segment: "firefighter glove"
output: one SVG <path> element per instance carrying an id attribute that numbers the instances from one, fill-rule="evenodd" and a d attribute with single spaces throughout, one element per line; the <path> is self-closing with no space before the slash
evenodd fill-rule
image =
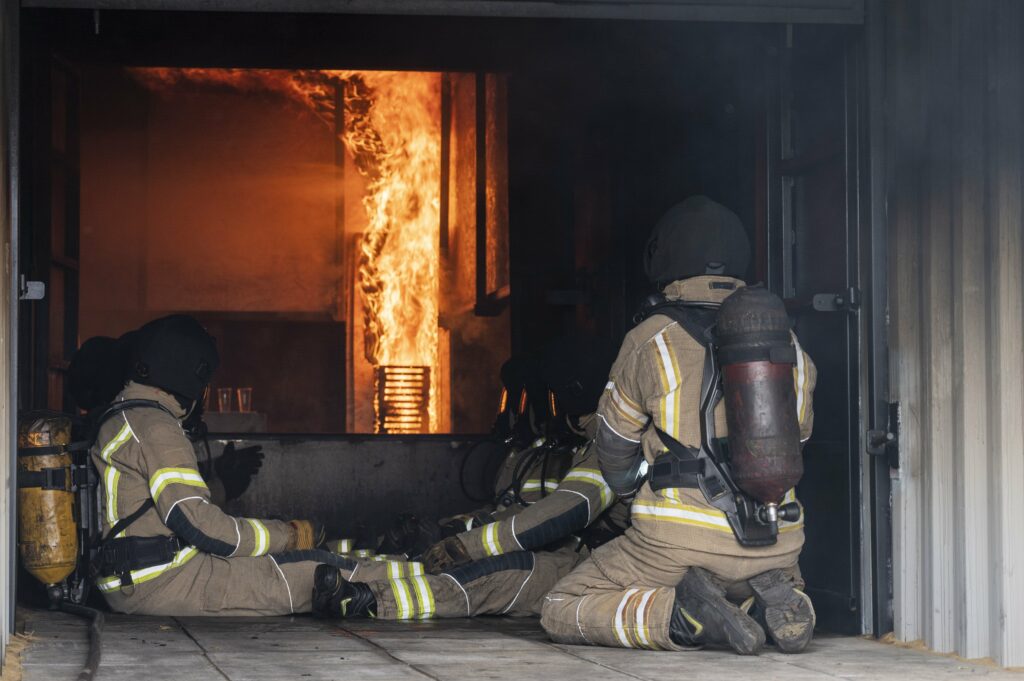
<path id="1" fill-rule="evenodd" d="M 471 558 L 465 546 L 458 536 L 446 538 L 433 546 L 424 553 L 422 561 L 427 572 L 437 574 L 470 562 Z"/>
<path id="2" fill-rule="evenodd" d="M 224 449 L 222 454 L 214 462 L 214 470 L 224 486 L 226 499 L 231 500 L 238 498 L 246 491 L 252 480 L 262 466 L 264 455 L 259 445 L 235 449 L 234 442 L 229 442 Z"/>
<path id="3" fill-rule="evenodd" d="M 286 550 L 308 550 L 316 548 L 324 544 L 326 537 L 325 529 L 323 525 L 317 522 L 308 520 L 293 520 L 288 523 L 293 527 L 294 531 L 293 537 Z"/>

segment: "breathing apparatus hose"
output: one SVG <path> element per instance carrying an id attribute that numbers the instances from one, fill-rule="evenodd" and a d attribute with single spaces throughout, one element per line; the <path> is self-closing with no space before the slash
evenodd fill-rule
<path id="1" fill-rule="evenodd" d="M 93 681 L 98 670 L 101 660 L 102 633 L 105 622 L 104 614 L 99 610 L 65 601 L 61 601 L 59 606 L 62 611 L 82 617 L 90 619 L 89 635 L 90 641 L 86 662 L 78 676 L 76 681 Z"/>
<path id="2" fill-rule="evenodd" d="M 466 449 L 463 455 L 459 470 L 459 481 L 461 490 L 466 497 L 471 501 L 475 503 L 484 503 L 493 501 L 492 495 L 485 492 L 485 496 L 479 496 L 471 493 L 466 483 L 466 473 L 467 465 L 471 457 L 481 445 L 488 444 L 501 444 L 494 438 L 486 438 L 476 442 Z M 480 475 L 480 488 L 486 488 L 486 465 Z"/>

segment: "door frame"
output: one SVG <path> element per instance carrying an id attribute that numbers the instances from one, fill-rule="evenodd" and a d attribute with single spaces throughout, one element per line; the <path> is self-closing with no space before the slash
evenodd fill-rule
<path id="1" fill-rule="evenodd" d="M 855 568 L 859 589 L 858 605 L 862 632 L 881 636 L 893 630 L 893 594 L 891 480 L 890 463 L 899 461 L 893 443 L 878 448 L 870 455 L 868 433 L 894 433 L 898 442 L 898 406 L 890 404 L 888 330 L 887 241 L 884 195 L 884 103 L 881 95 L 884 82 L 884 54 L 881 50 L 883 0 L 869 0 L 866 27 L 849 42 L 845 57 L 845 144 L 847 246 L 850 259 L 849 282 L 860 290 L 861 300 L 856 315 L 856 326 L 847 336 L 852 351 L 859 355 L 857 371 L 848 378 L 859 390 L 860 402 L 851 405 L 851 445 L 860 455 L 857 466 L 859 490 L 859 559 Z M 781 194 L 782 178 L 775 166 L 785 143 L 786 74 L 790 67 L 787 46 L 791 27 L 786 27 L 775 69 L 777 79 L 767 101 L 766 142 L 759 153 L 765 156 L 763 222 L 759 229 L 764 256 L 757 273 L 776 291 L 784 294 L 791 284 L 791 275 L 779 263 L 783 252 L 792 245 L 786 229 L 780 230 L 774 224 L 789 224 Z"/>
<path id="2" fill-rule="evenodd" d="M 864 0 L 719 0 L 713 3 L 706 0 L 558 0 L 543 2 L 532 0 L 404 0 L 400 5 L 392 0 L 213 0 L 22 0 L 22 6 L 30 8 L 117 10 L 198 11 L 270 13 L 373 14 L 444 16 L 468 16 L 502 18 L 555 18 L 791 23 L 860 24 L 864 21 Z"/>

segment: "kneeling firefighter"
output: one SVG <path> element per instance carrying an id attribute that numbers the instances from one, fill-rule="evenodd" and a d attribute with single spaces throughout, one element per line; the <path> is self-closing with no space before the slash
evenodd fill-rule
<path id="1" fill-rule="evenodd" d="M 801 590 L 798 560 L 804 539 L 802 510 L 792 490 L 802 474 L 801 443 L 810 436 L 813 417 L 811 398 L 816 378 L 814 365 L 799 346 L 781 300 L 759 287 L 747 288 L 739 278 L 749 266 L 749 243 L 737 215 L 705 197 L 693 197 L 672 208 L 658 223 L 648 243 L 644 267 L 661 294 L 652 299 L 623 343 L 598 409 L 597 457 L 604 476 L 616 494 L 635 497 L 631 511 L 632 525 L 623 535 L 596 549 L 589 559 L 553 588 L 543 605 L 542 625 L 557 642 L 671 650 L 707 645 L 728 646 L 740 654 L 755 654 L 769 635 L 783 652 L 800 652 L 812 638 L 815 616 L 810 600 Z"/>
<path id="2" fill-rule="evenodd" d="M 213 339 L 193 317 L 176 315 L 149 322 L 138 331 L 132 350 L 131 379 L 99 421 L 98 438 L 90 451 L 101 481 L 102 541 L 92 567 L 96 585 L 112 609 L 121 612 L 160 615 L 276 615 L 311 611 L 314 601 L 316 566 L 327 562 L 349 576 L 360 564 L 317 548 L 323 539 L 323 529 L 312 521 L 284 521 L 231 517 L 210 501 L 208 484 L 199 471 L 196 454 L 181 425 L 201 401 L 220 359 Z"/>

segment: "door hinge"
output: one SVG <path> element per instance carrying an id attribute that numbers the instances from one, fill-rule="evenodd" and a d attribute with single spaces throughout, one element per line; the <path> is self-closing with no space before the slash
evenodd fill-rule
<path id="1" fill-rule="evenodd" d="M 868 430 L 866 434 L 867 438 L 866 451 L 871 456 L 885 457 L 890 468 L 899 470 L 900 464 L 899 450 L 900 428 L 901 423 L 899 402 L 893 402 L 888 404 L 888 422 L 885 429 L 878 429 Z"/>
<path id="2" fill-rule="evenodd" d="M 46 287 L 44 282 L 40 281 L 31 281 L 26 279 L 25 275 L 20 275 L 19 282 L 19 300 L 44 300 Z"/>
<path id="3" fill-rule="evenodd" d="M 845 292 L 835 293 L 823 293 L 815 294 L 812 299 L 812 306 L 814 310 L 824 312 L 854 311 L 860 308 L 862 297 L 860 289 L 853 287 L 849 287 Z"/>

